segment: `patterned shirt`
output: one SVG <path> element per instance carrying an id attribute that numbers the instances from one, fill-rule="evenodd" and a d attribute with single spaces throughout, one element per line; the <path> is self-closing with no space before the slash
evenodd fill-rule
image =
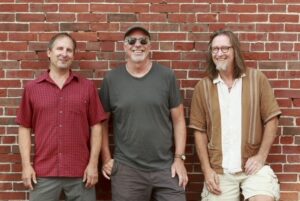
<path id="1" fill-rule="evenodd" d="M 60 89 L 49 76 L 49 73 L 45 73 L 37 79 L 30 82 L 25 87 L 16 122 L 26 128 L 31 128 L 35 135 L 35 145 L 34 166 L 37 176 L 42 177 L 82 177 L 85 169 L 89 161 L 90 145 L 90 127 L 105 120 L 107 117 L 99 100 L 96 88 L 93 82 L 74 74 L 71 72 L 62 89 Z"/>

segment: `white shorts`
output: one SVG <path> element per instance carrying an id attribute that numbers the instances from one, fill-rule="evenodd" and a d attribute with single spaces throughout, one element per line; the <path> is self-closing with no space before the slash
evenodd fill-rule
<path id="1" fill-rule="evenodd" d="M 203 190 L 201 195 L 202 197 L 202 201 L 240 201 L 240 193 L 242 193 L 245 200 L 249 199 L 251 197 L 258 195 L 266 195 L 272 197 L 277 201 L 279 200 L 280 196 L 280 190 L 278 180 L 272 169 L 268 166 L 263 166 L 256 174 L 252 175 L 247 175 L 244 173 L 231 174 L 225 173 L 219 175 L 220 186 L 222 193 L 221 195 L 216 195 L 209 192 L 204 184 Z"/>

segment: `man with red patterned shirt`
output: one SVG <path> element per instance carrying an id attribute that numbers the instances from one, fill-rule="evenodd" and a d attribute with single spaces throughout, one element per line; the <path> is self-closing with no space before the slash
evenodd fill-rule
<path id="1" fill-rule="evenodd" d="M 102 123 L 107 117 L 104 112 L 98 96 L 96 88 L 93 82 L 73 73 L 70 69 L 74 56 L 76 46 L 76 42 L 69 34 L 63 33 L 59 33 L 52 38 L 49 43 L 47 52 L 50 62 L 49 70 L 38 78 L 28 83 L 25 87 L 20 107 L 16 121 L 19 125 L 19 145 L 22 161 L 22 178 L 25 187 L 30 188 L 30 201 L 58 201 L 62 190 L 67 200 L 82 201 L 92 201 L 96 200 L 94 185 L 98 182 L 98 160 L 101 144 L 102 134 Z M 31 133 L 35 133 L 35 142 L 34 161 L 32 166 L 30 161 L 31 145 Z"/>

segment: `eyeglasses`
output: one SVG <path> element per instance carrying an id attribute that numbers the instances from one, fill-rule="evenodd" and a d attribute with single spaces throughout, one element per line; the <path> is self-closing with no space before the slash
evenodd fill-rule
<path id="1" fill-rule="evenodd" d="M 217 54 L 219 51 L 220 49 L 222 53 L 228 53 L 230 48 L 232 48 L 232 46 L 222 46 L 220 47 L 211 47 L 211 50 L 212 54 Z"/>
<path id="2" fill-rule="evenodd" d="M 139 41 L 141 45 L 145 45 L 148 44 L 149 40 L 148 38 L 144 37 L 140 38 L 128 37 L 125 41 L 130 45 L 135 45 L 137 41 Z"/>

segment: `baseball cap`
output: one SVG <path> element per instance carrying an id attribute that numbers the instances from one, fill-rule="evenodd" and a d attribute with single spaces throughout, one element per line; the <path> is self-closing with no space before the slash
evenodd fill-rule
<path id="1" fill-rule="evenodd" d="M 147 29 L 140 25 L 134 25 L 130 27 L 129 27 L 126 31 L 124 35 L 124 39 L 125 38 L 129 35 L 134 31 L 136 30 L 140 30 L 141 31 L 145 33 L 143 34 L 146 34 L 149 38 L 150 40 L 151 38 L 149 31 Z"/>

